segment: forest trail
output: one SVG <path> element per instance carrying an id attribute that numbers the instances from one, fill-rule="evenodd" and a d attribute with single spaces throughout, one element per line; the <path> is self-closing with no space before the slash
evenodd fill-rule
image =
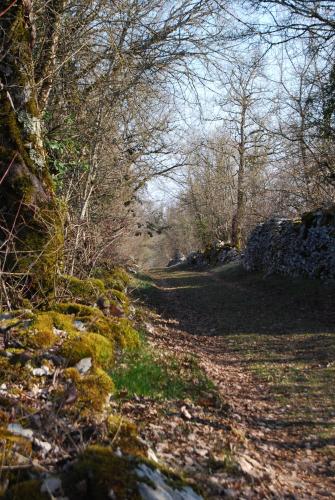
<path id="1" fill-rule="evenodd" d="M 209 378 L 214 381 L 219 393 L 219 400 L 212 394 L 206 395 L 196 404 L 189 402 L 158 403 L 143 400 L 137 409 L 129 406 L 129 415 L 142 423 L 142 436 L 151 443 L 159 459 L 171 466 L 183 470 L 186 475 L 204 487 L 208 498 L 335 498 L 335 319 L 333 303 L 334 286 L 301 279 L 297 280 L 281 277 L 264 278 L 254 273 L 248 274 L 236 263 L 209 271 L 195 271 L 178 268 L 153 270 L 148 277 L 143 278 L 140 294 L 148 306 L 155 309 L 156 313 L 151 313 L 148 328 L 151 343 L 178 356 L 187 353 L 196 356 Z M 147 415 L 147 422 L 143 422 L 143 415 Z"/>

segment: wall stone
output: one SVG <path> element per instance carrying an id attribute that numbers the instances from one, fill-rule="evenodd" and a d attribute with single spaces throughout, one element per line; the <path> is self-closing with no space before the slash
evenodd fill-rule
<path id="1" fill-rule="evenodd" d="M 304 214 L 300 219 L 272 219 L 256 227 L 250 236 L 245 250 L 242 262 L 246 269 L 252 271 L 264 271 L 267 275 L 276 273 L 297 276 L 306 276 L 323 279 L 335 279 L 335 205 L 328 209 L 321 209 Z"/>
<path id="2" fill-rule="evenodd" d="M 239 251 L 236 248 L 229 244 L 218 240 L 212 244 L 207 246 L 207 248 L 203 251 L 199 251 L 190 253 L 187 257 L 186 261 L 188 265 L 199 267 L 220 265 L 239 260 L 241 255 Z"/>
<path id="3" fill-rule="evenodd" d="M 177 249 L 172 259 L 168 262 L 167 267 L 170 267 L 178 265 L 183 263 L 186 261 L 186 257 L 178 250 Z"/>

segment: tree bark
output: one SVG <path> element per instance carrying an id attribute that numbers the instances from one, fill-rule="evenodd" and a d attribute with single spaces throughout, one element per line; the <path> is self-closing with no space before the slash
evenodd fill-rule
<path id="1" fill-rule="evenodd" d="M 238 149 L 239 161 L 237 176 L 237 198 L 236 209 L 232 223 L 232 245 L 241 250 L 243 239 L 242 231 L 245 214 L 245 190 L 244 186 L 245 168 L 245 151 L 246 145 L 245 128 L 247 104 L 243 101 L 241 112 L 239 127 L 240 137 L 239 145 Z"/>
<path id="2" fill-rule="evenodd" d="M 32 16 L 32 0 L 27 0 L 4 0 L 1 6 L 0 29 L 0 44 L 2 51 L 0 58 L 0 228 L 2 272 L 19 274 L 25 276 L 23 291 L 29 298 L 48 297 L 53 290 L 58 261 L 62 246 L 63 233 L 62 228 L 62 218 L 54 192 L 51 178 L 49 173 L 44 145 L 40 112 L 37 100 L 32 53 L 34 38 L 34 28 Z"/>
<path id="3" fill-rule="evenodd" d="M 36 79 L 38 90 L 38 101 L 41 112 L 45 111 L 53 85 L 55 75 L 56 63 L 56 58 L 59 44 L 62 16 L 65 5 L 65 0 L 50 0 L 45 7 L 45 40 L 40 58 L 40 62 L 37 66 L 36 71 Z"/>

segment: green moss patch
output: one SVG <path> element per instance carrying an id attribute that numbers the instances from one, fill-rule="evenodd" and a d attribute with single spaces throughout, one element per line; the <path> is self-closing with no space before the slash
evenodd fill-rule
<path id="1" fill-rule="evenodd" d="M 82 301 L 85 303 L 90 304 L 95 303 L 99 296 L 103 295 L 105 292 L 105 286 L 102 280 L 93 278 L 82 280 L 78 278 L 72 276 L 64 275 L 59 280 L 59 284 L 58 284 L 61 289 L 61 295 L 66 297 L 70 300 L 74 300 L 79 302 Z"/>
<path id="2" fill-rule="evenodd" d="M 29 378 L 31 375 L 28 369 L 19 363 L 13 362 L 11 358 L 0 357 L 0 384 L 5 383 L 15 383 L 29 380 Z"/>
<path id="3" fill-rule="evenodd" d="M 60 352 L 67 359 L 70 364 L 75 364 L 83 358 L 90 357 L 99 365 L 103 367 L 110 368 L 114 360 L 114 345 L 110 340 L 99 334 L 88 332 L 84 332 L 82 333 L 69 335 L 61 347 Z"/>
<path id="4" fill-rule="evenodd" d="M 112 289 L 117 290 L 122 292 L 131 284 L 132 278 L 122 267 L 116 267 L 111 270 L 101 268 L 97 268 L 93 271 L 93 275 L 97 278 L 101 279 L 104 283 L 106 289 Z"/>
<path id="5" fill-rule="evenodd" d="M 30 441 L 20 436 L 16 436 L 5 429 L 4 428 L 0 428 L 1 460 L 1 465 L 13 465 L 17 464 L 22 456 L 28 459 L 31 455 L 32 451 L 32 445 Z"/>
<path id="6" fill-rule="evenodd" d="M 54 331 L 54 326 L 53 319 L 51 314 L 47 312 L 43 313 L 38 313 L 35 315 L 31 324 L 28 328 L 19 332 L 19 337 L 24 346 L 35 349 L 46 349 L 51 347 L 56 344 L 58 338 Z"/>
<path id="7" fill-rule="evenodd" d="M 108 397 L 114 392 L 115 388 L 113 381 L 105 371 L 99 368 L 95 368 L 91 373 L 81 376 L 77 369 L 73 368 L 69 368 L 62 373 L 65 378 L 71 380 L 75 386 L 77 395 L 76 401 L 74 406 L 70 406 L 70 412 L 79 412 L 81 417 L 86 417 L 91 416 L 96 417 L 96 414 L 104 409 Z"/>
<path id="8" fill-rule="evenodd" d="M 33 500 L 31 499 L 38 500 L 50 500 L 50 495 L 46 493 L 42 493 L 41 490 L 42 480 L 37 480 L 33 479 L 31 480 L 23 481 L 15 484 L 6 492 L 5 499 L 12 500 Z"/>
<path id="9" fill-rule="evenodd" d="M 133 328 L 132 323 L 128 320 L 124 318 L 119 319 L 110 322 L 110 331 L 117 342 L 123 349 L 134 350 L 138 349 L 140 346 L 140 340 L 139 333 Z"/>
<path id="10" fill-rule="evenodd" d="M 70 302 L 66 303 L 59 303 L 54 305 L 54 310 L 64 314 L 68 314 L 77 316 L 78 318 L 87 317 L 102 317 L 103 313 L 98 308 L 81 304 Z"/>
<path id="11" fill-rule="evenodd" d="M 70 330 L 66 325 L 62 326 L 58 322 L 57 328 L 64 329 L 67 331 L 73 331 L 73 322 L 76 318 L 83 322 L 87 330 L 101 335 L 114 342 L 124 349 L 135 349 L 139 347 L 140 343 L 139 334 L 133 327 L 131 321 L 125 318 L 111 318 L 104 316 L 102 312 L 99 309 L 87 306 L 82 306 L 79 304 L 59 304 L 54 308 L 72 315 L 72 327 Z"/>

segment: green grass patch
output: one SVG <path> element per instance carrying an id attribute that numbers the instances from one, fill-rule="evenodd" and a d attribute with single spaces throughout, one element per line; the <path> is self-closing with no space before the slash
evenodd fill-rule
<path id="1" fill-rule="evenodd" d="M 143 273 L 138 273 L 136 274 L 136 278 L 134 278 L 134 280 L 136 283 L 136 288 L 138 288 L 143 290 L 150 288 L 154 286 L 154 282 L 152 278 L 150 276 Z"/>
<path id="2" fill-rule="evenodd" d="M 183 399 L 187 398 L 195 400 L 207 391 L 212 391 L 216 388 L 200 368 L 195 358 L 190 356 L 184 356 L 180 359 L 166 352 L 157 352 L 144 343 L 139 350 L 126 352 L 122 358 L 122 362 L 112 371 L 111 375 L 116 387 L 118 394 L 130 398 L 136 395 L 148 397 L 159 400 L 168 399 Z"/>

